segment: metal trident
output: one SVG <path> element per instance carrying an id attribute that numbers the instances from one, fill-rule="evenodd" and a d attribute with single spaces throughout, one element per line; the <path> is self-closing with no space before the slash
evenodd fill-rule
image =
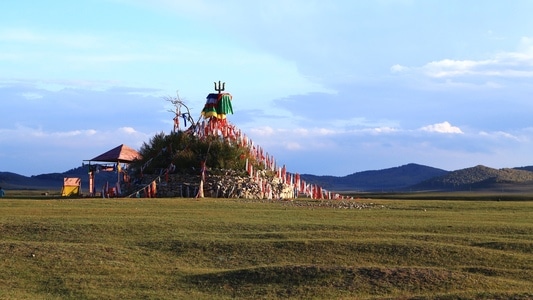
<path id="1" fill-rule="evenodd" d="M 225 82 L 221 83 L 220 79 L 218 82 L 218 86 L 217 87 L 217 82 L 214 82 L 215 90 L 218 91 L 219 94 L 223 91 L 225 90 Z"/>

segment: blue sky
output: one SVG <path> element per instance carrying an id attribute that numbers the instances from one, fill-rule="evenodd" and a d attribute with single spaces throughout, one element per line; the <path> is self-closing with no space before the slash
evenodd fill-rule
<path id="1" fill-rule="evenodd" d="M 198 117 L 214 81 L 226 81 L 226 90 L 233 95 L 234 114 L 228 119 L 292 172 L 342 176 L 360 171 L 382 169 L 414 162 L 451 171 L 481 164 L 496 168 L 533 165 L 533 100 L 533 17 L 533 1 L 384 0 L 366 1 L 313 1 L 305 0 L 231 1 L 131 0 L 39 1 L 20 0 L 3 2 L 0 20 L 0 170 L 27 175 L 66 171 L 122 143 L 137 149 L 157 133 L 171 131 L 173 115 L 168 110 L 172 108 L 163 98 L 179 94 Z"/>

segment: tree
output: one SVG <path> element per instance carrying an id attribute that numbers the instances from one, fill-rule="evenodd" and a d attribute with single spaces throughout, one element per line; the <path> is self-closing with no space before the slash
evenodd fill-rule
<path id="1" fill-rule="evenodd" d="M 180 118 L 183 118 L 184 126 L 186 127 L 188 121 L 193 128 L 196 124 L 190 113 L 190 111 L 188 107 L 180 97 L 178 92 L 176 92 L 177 96 L 175 97 L 166 97 L 165 100 L 172 103 L 176 109 L 168 111 L 175 114 L 173 120 L 174 125 L 173 132 L 180 131 Z M 182 106 L 186 111 L 187 112 L 182 112 Z"/>

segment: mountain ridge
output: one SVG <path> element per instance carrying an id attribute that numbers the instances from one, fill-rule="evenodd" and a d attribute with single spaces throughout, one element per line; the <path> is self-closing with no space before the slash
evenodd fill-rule
<path id="1" fill-rule="evenodd" d="M 63 181 L 65 177 L 79 177 L 81 180 L 82 190 L 88 187 L 88 172 L 86 164 L 78 167 L 71 169 L 61 173 L 50 173 L 28 176 L 21 175 L 11 172 L 0 172 L 0 187 L 13 190 L 19 189 L 22 190 L 41 190 L 39 189 L 48 190 L 61 190 L 63 186 Z M 100 172 L 95 178 L 95 187 L 103 186 L 106 182 L 115 183 L 117 176 L 115 172 Z"/>
<path id="2" fill-rule="evenodd" d="M 483 189 L 487 190 L 494 189 L 498 189 L 505 185 L 518 185 L 522 186 L 533 185 L 533 167 L 508 168 L 496 169 L 481 165 L 478 166 L 457 170 L 444 175 L 426 180 L 410 188 L 418 190 L 478 190 Z"/>
<path id="3" fill-rule="evenodd" d="M 360 190 L 364 191 L 395 190 L 405 188 L 431 178 L 445 174 L 449 171 L 413 163 L 400 166 L 378 170 L 370 170 L 353 173 L 342 177 L 328 176 L 319 176 L 307 174 L 302 174 L 301 177 L 312 183 L 321 184 L 323 187 L 338 191 L 347 190 Z"/>
<path id="4" fill-rule="evenodd" d="M 378 170 L 370 170 L 357 172 L 344 176 L 301 174 L 301 178 L 312 184 L 318 184 L 331 191 L 344 192 L 401 192 L 434 191 L 481 190 L 497 190 L 513 188 L 529 189 L 533 190 L 533 166 L 527 166 L 497 169 L 479 165 L 473 167 L 450 171 L 413 163 L 400 166 Z M 6 189 L 54 189 L 61 190 L 64 177 L 79 177 L 82 182 L 82 190 L 88 187 L 87 166 L 82 166 L 60 173 L 47 173 L 28 177 L 11 172 L 0 172 L 0 186 Z M 116 172 L 100 172 L 95 178 L 95 186 L 100 186 L 108 182 L 112 184 L 116 182 Z"/>

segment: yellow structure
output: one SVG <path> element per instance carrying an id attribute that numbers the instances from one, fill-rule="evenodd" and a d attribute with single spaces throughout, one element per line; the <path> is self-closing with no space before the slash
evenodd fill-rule
<path id="1" fill-rule="evenodd" d="M 81 191 L 81 179 L 79 178 L 64 178 L 64 182 L 62 190 L 62 196 L 79 196 Z"/>

